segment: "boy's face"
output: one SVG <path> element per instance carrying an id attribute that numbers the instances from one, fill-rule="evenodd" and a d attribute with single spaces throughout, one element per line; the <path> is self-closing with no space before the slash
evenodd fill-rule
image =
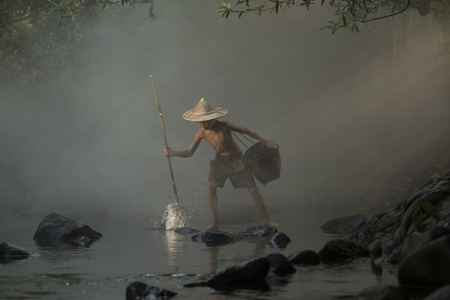
<path id="1" fill-rule="evenodd" d="M 216 120 L 214 118 L 213 120 L 201 121 L 199 123 L 200 127 L 205 128 L 203 129 L 208 129 L 212 128 L 212 127 L 214 124 Z"/>

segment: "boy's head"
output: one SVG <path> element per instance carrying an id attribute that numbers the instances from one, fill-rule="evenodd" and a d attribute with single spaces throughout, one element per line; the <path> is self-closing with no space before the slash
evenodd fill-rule
<path id="1" fill-rule="evenodd" d="M 228 113 L 227 109 L 215 106 L 208 102 L 202 98 L 198 103 L 195 108 L 188 111 L 183 114 L 183 119 L 194 122 L 201 122 L 205 121 L 214 120 L 224 116 Z"/>

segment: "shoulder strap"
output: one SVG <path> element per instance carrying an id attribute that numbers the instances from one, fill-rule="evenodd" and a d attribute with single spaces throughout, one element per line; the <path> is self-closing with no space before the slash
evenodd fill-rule
<path id="1" fill-rule="evenodd" d="M 227 128 L 238 141 L 242 144 L 248 149 L 249 147 L 233 132 L 235 131 L 233 131 L 227 126 L 227 122 L 225 120 L 224 124 Z M 242 133 L 239 134 L 253 144 L 255 144 L 255 142 L 250 139 L 245 135 Z"/>

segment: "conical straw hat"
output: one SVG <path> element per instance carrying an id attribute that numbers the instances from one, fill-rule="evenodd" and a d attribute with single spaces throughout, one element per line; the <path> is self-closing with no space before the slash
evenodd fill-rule
<path id="1" fill-rule="evenodd" d="M 211 120 L 219 118 L 224 116 L 228 113 L 227 109 L 215 106 L 208 102 L 202 98 L 198 103 L 195 108 L 188 111 L 183 114 L 183 119 L 188 121 L 197 122 Z"/>

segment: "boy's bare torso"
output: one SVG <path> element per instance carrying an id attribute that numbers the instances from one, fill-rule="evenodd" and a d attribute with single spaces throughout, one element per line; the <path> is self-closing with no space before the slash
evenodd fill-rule
<path id="1" fill-rule="evenodd" d="M 199 138 L 204 139 L 210 143 L 210 144 L 219 155 L 224 156 L 231 156 L 242 151 L 233 138 L 230 129 L 225 122 L 218 121 L 216 120 L 209 128 L 208 126 L 202 127 L 198 130 L 197 135 Z"/>

